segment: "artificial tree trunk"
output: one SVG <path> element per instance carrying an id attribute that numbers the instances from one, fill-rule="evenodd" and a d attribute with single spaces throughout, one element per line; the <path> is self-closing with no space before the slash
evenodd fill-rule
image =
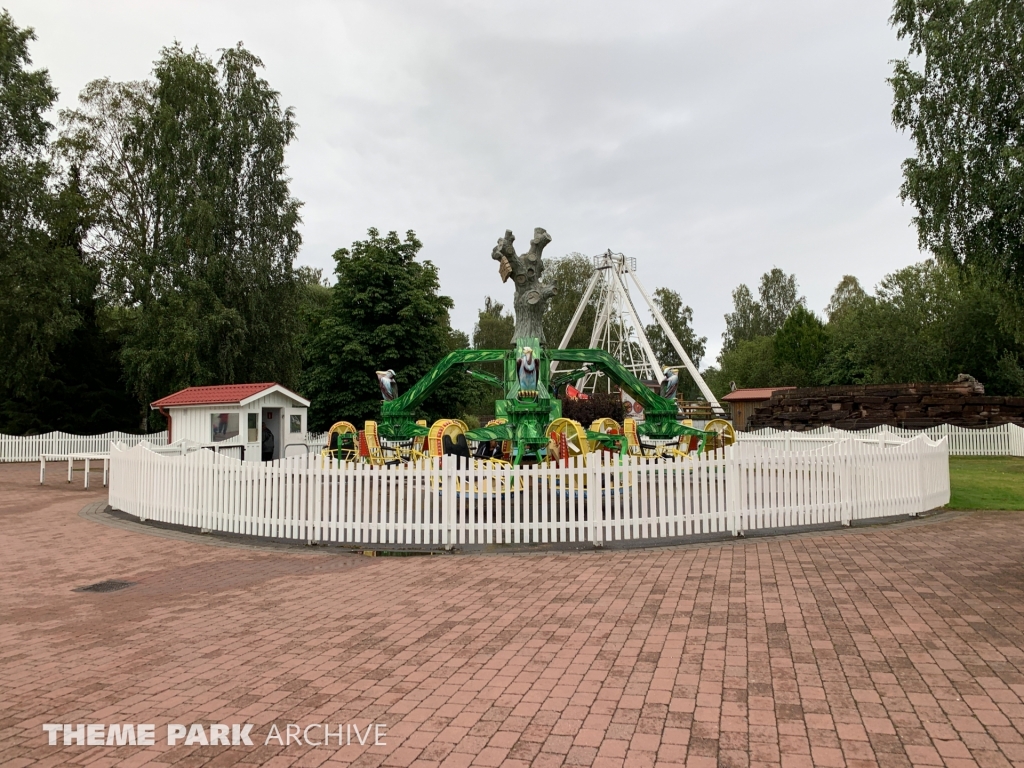
<path id="1" fill-rule="evenodd" d="M 543 317 L 550 299 L 555 294 L 555 289 L 541 281 L 544 267 L 541 252 L 552 239 L 543 228 L 536 228 L 528 252 L 517 256 L 513 247 L 514 237 L 509 229 L 492 251 L 492 258 L 500 262 L 500 274 L 504 283 L 511 277 L 515 285 L 514 309 L 516 322 L 513 337 L 510 341 L 510 346 L 520 339 L 537 338 L 542 344 L 546 343 L 543 326 Z"/>

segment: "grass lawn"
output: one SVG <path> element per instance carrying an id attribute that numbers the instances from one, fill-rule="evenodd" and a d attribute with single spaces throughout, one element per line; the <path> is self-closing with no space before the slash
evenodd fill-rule
<path id="1" fill-rule="evenodd" d="M 992 510 L 1024 510 L 1024 459 L 1015 457 L 950 457 L 951 499 L 947 509 Z"/>

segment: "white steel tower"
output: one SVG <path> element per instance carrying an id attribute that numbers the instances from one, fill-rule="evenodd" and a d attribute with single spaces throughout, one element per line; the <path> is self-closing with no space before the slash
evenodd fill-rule
<path id="1" fill-rule="evenodd" d="M 663 368 L 652 348 L 641 323 L 627 285 L 630 278 L 645 302 L 655 320 L 665 333 L 682 363 L 714 411 L 722 415 L 724 411 L 706 384 L 667 322 L 636 276 L 636 259 L 608 251 L 593 258 L 594 273 L 558 348 L 566 348 L 592 296 L 598 290 L 595 321 L 591 333 L 589 348 L 604 349 L 641 380 L 655 381 L 660 385 L 664 378 Z M 587 373 L 576 385 L 582 391 L 595 391 L 602 373 Z"/>

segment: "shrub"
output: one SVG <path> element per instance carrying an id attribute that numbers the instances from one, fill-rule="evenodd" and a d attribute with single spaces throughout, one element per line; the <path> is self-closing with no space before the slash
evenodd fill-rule
<path id="1" fill-rule="evenodd" d="M 611 418 L 621 423 L 626 414 L 626 406 L 621 400 L 618 394 L 596 393 L 591 395 L 586 399 L 575 399 L 561 398 L 563 417 L 577 421 L 586 428 L 596 419 L 606 417 Z"/>

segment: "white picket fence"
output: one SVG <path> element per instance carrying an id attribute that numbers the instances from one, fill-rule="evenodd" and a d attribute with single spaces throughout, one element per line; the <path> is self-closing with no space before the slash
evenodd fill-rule
<path id="1" fill-rule="evenodd" d="M 850 431 L 824 426 L 802 432 L 764 428 L 755 431 L 736 433 L 739 441 L 790 440 L 804 441 L 818 439 L 832 441 L 840 437 L 867 439 L 880 436 L 907 439 L 920 435 L 926 435 L 933 440 L 948 438 L 950 456 L 1013 456 L 1024 457 L 1024 427 L 1010 423 L 984 428 L 968 428 L 944 424 L 922 430 L 903 429 L 884 425 L 862 430 Z"/>
<path id="2" fill-rule="evenodd" d="M 925 512 L 949 502 L 948 442 L 919 437 L 889 446 L 849 439 L 785 450 L 776 442 L 744 442 L 725 450 L 690 459 L 656 460 L 597 452 L 583 464 L 498 467 L 489 464 L 457 465 L 454 456 L 386 467 L 334 462 L 312 454 L 266 463 L 243 462 L 205 450 L 182 456 L 161 455 L 143 445 L 111 449 L 109 504 L 139 518 L 221 532 L 308 541 L 356 544 L 449 546 L 565 542 L 607 543 L 811 525 Z"/>
<path id="3" fill-rule="evenodd" d="M 112 442 L 122 443 L 130 447 L 142 443 L 160 446 L 167 445 L 167 432 L 139 435 L 114 431 L 96 435 L 82 436 L 57 431 L 39 435 L 19 436 L 0 434 L 0 463 L 9 462 L 30 462 L 39 461 L 41 455 L 64 456 L 72 454 L 108 452 Z"/>

